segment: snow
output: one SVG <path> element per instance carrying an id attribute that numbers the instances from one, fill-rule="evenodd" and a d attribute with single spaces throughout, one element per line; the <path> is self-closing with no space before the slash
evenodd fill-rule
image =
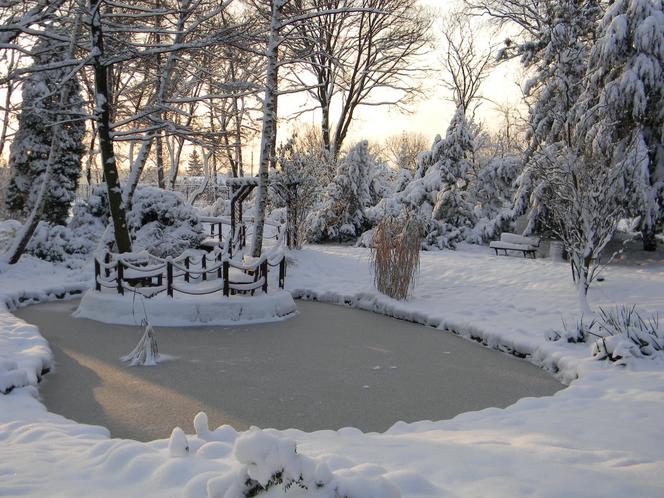
<path id="1" fill-rule="evenodd" d="M 290 293 L 282 291 L 252 296 L 238 296 L 224 297 L 217 293 L 195 296 L 177 295 L 173 298 L 162 294 L 149 299 L 143 299 L 140 294 L 129 293 L 122 295 L 111 292 L 99 292 L 90 290 L 85 293 L 74 315 L 80 318 L 87 318 L 109 324 L 138 325 L 146 318 L 153 326 L 223 326 L 266 322 L 288 319 L 296 314 L 296 306 Z"/>
<path id="2" fill-rule="evenodd" d="M 506 496 L 619 496 L 660 497 L 664 491 L 664 453 L 660 415 L 664 409 L 664 370 L 661 356 L 630 361 L 625 367 L 592 358 L 590 345 L 546 341 L 546 332 L 576 321 L 576 299 L 567 265 L 549 261 L 489 256 L 488 248 L 462 246 L 457 252 L 443 251 L 423 254 L 420 275 L 411 301 L 398 303 L 373 291 L 366 249 L 317 245 L 291 254 L 287 287 L 296 296 L 361 308 L 445 329 L 506 352 L 521 355 L 552 372 L 570 386 L 551 397 L 522 399 L 508 408 L 465 413 L 447 421 L 398 422 L 384 434 L 364 433 L 352 428 L 311 433 L 252 429 L 241 434 L 226 426 L 210 431 L 205 415 L 196 416 L 194 435 L 175 429 L 172 438 L 146 443 L 111 438 L 103 427 L 78 424 L 46 411 L 36 398 L 35 387 L 18 388 L 0 398 L 0 489 L 6 494 L 65 496 L 242 496 L 250 477 L 262 486 L 277 471 L 284 471 L 263 496 L 325 496 L 372 497 Z M 612 266 L 604 272 L 605 281 L 590 288 L 590 300 L 593 307 L 638 303 L 642 312 L 664 312 L 664 265 L 644 267 Z M 90 284 L 87 273 L 40 263 L 28 258 L 0 275 L 3 300 L 18 306 L 20 299 L 47 299 Z M 37 359 L 49 359 L 48 346 L 35 329 L 14 318 L 4 307 L 0 312 L 0 353 L 31 375 L 30 384 L 36 383 Z M 294 484 L 283 491 L 290 478 Z"/>

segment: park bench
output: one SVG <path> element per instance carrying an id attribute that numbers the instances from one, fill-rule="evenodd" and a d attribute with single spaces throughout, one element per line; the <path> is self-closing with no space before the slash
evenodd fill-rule
<path id="1" fill-rule="evenodd" d="M 513 252 L 521 252 L 525 258 L 529 255 L 536 259 L 536 253 L 540 245 L 541 239 L 538 237 L 528 237 L 516 234 L 504 232 L 502 233 L 499 241 L 494 241 L 490 243 L 490 248 L 495 250 L 496 255 L 499 255 L 499 251 L 503 251 L 505 256 L 508 256 L 508 251 Z"/>

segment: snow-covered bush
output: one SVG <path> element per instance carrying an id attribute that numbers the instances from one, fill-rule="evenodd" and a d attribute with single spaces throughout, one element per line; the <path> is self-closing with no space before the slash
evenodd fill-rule
<path id="1" fill-rule="evenodd" d="M 143 249 L 158 257 L 174 256 L 182 253 L 185 249 L 197 247 L 204 238 L 203 229 L 200 224 L 198 215 L 194 208 L 188 204 L 182 194 L 153 187 L 139 187 L 134 194 L 131 211 L 128 215 L 127 219 L 130 231 L 134 240 L 135 249 Z"/>
<path id="2" fill-rule="evenodd" d="M 393 483 L 381 476 L 363 476 L 349 470 L 345 472 L 333 473 L 327 463 L 298 454 L 294 440 L 270 431 L 263 431 L 253 428 L 236 439 L 234 449 L 234 456 L 242 466 L 240 470 L 208 481 L 208 496 L 215 498 L 244 498 L 264 495 L 277 496 L 274 492 L 285 493 L 294 492 L 294 496 L 306 496 L 312 498 L 400 498 L 401 494 L 399 490 Z"/>
<path id="3" fill-rule="evenodd" d="M 135 192 L 131 210 L 128 216 L 128 223 L 136 250 L 145 250 L 159 257 L 175 256 L 190 248 L 196 248 L 204 238 L 203 229 L 199 222 L 198 215 L 194 208 L 187 204 L 182 194 L 153 187 L 139 186 Z M 41 222 L 28 247 L 28 252 L 42 259 L 60 262 L 88 255 L 99 245 L 103 235 L 107 237 L 103 245 L 112 246 L 113 241 L 110 233 L 104 234 L 110 221 L 110 214 L 105 185 L 94 188 L 88 199 L 74 205 L 72 218 L 68 226 L 55 226 Z"/>
<path id="4" fill-rule="evenodd" d="M 278 148 L 277 155 L 277 173 L 273 177 L 273 186 L 271 200 L 272 207 L 278 210 L 290 205 L 289 231 L 296 239 L 291 241 L 291 247 L 300 247 L 306 238 L 305 223 L 312 210 L 321 203 L 326 188 L 334 177 L 336 169 L 335 161 L 328 152 L 324 150 L 321 144 L 301 139 L 296 135 Z M 288 186 L 297 183 L 297 192 Z"/>
<path id="5" fill-rule="evenodd" d="M 2 252 L 9 248 L 12 243 L 15 236 L 18 231 L 23 226 L 20 222 L 16 220 L 8 219 L 0 222 L 0 252 Z"/>
<path id="6" fill-rule="evenodd" d="M 58 225 L 52 225 L 45 222 L 40 222 L 27 247 L 27 252 L 38 258 L 48 261 L 70 263 L 72 259 L 80 259 L 91 253 L 95 249 L 96 245 L 95 239 L 66 226 Z"/>
<path id="7" fill-rule="evenodd" d="M 381 220 L 373 232 L 372 243 L 372 256 L 371 260 L 376 288 L 382 293 L 399 300 L 406 299 L 414 283 L 415 276 L 419 266 L 420 252 L 423 230 L 422 225 L 414 213 L 407 212 L 398 217 L 387 216 Z"/>
<path id="8" fill-rule="evenodd" d="M 475 203 L 474 214 L 477 221 L 466 241 L 473 243 L 483 243 L 494 239 L 501 233 L 509 229 L 513 219 L 512 207 L 513 199 L 516 189 L 515 182 L 522 170 L 523 164 L 522 159 L 514 155 L 491 157 L 480 170 L 471 186 L 471 195 Z"/>
<path id="9" fill-rule="evenodd" d="M 343 242 L 354 240 L 373 224 L 369 209 L 391 192 L 389 168 L 372 155 L 367 141 L 362 141 L 352 148 L 340 162 L 335 177 L 326 188 L 322 202 L 310 215 L 307 220 L 307 239 L 312 242 L 336 241 Z"/>

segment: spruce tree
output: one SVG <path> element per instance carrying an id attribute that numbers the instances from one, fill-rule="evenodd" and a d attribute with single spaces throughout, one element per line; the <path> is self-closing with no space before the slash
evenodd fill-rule
<path id="1" fill-rule="evenodd" d="M 84 152 L 83 138 L 85 133 L 83 106 L 78 80 L 71 78 L 65 82 L 67 93 L 64 111 L 58 109 L 60 83 L 67 77 L 67 69 L 31 72 L 23 83 L 22 94 L 22 105 L 17 132 L 11 145 L 9 162 L 12 172 L 5 205 L 13 217 L 26 217 L 34 206 L 46 168 L 54 127 L 58 127 L 61 136 L 58 154 L 54 161 L 44 208 L 44 220 L 54 224 L 65 225 L 75 195 L 81 173 L 81 159 Z M 50 64 L 58 60 L 59 48 L 48 37 L 35 44 L 32 54 L 35 65 Z"/>
<path id="2" fill-rule="evenodd" d="M 360 141 L 340 161 L 335 176 L 326 188 L 319 208 L 310 215 L 308 223 L 309 240 L 317 242 L 327 241 L 344 242 L 356 239 L 361 233 L 369 227 L 368 210 L 377 204 L 385 195 L 387 191 L 385 180 L 387 169 L 371 152 L 367 141 Z"/>
<path id="3" fill-rule="evenodd" d="M 205 175 L 203 164 L 200 157 L 198 152 L 195 148 L 189 156 L 187 172 L 189 176 L 199 177 Z"/>
<path id="4" fill-rule="evenodd" d="M 473 203 L 468 190 L 471 167 L 471 157 L 475 147 L 474 136 L 471 125 L 468 121 L 463 106 L 459 106 L 451 121 L 444 140 L 439 136 L 435 140 L 431 151 L 421 154 L 418 159 L 418 169 L 414 179 L 403 190 L 388 198 L 383 199 L 377 209 L 384 215 L 398 216 L 404 210 L 415 212 L 425 226 L 424 248 L 454 248 L 463 237 L 464 231 L 474 225 Z"/>
<path id="5" fill-rule="evenodd" d="M 583 134 L 587 144 L 605 153 L 611 150 L 610 162 L 623 168 L 629 192 L 629 208 L 631 216 L 640 216 L 644 249 L 654 251 L 656 247 L 655 228 L 663 216 L 664 162 L 664 54 L 664 8 L 661 0 L 617 0 L 609 7 L 599 25 L 596 44 L 591 54 L 586 90 L 580 99 L 579 112 L 579 133 Z"/>
<path id="6" fill-rule="evenodd" d="M 537 155 L 550 146 L 562 148 L 577 148 L 578 140 L 574 128 L 576 121 L 574 108 L 583 90 L 586 69 L 598 19 L 602 13 L 598 0 L 563 0 L 549 4 L 538 32 L 532 34 L 533 38 L 508 49 L 521 56 L 524 67 L 532 71 L 533 77 L 525 83 L 525 92 L 530 102 L 528 139 L 529 145 L 526 153 L 524 170 L 517 180 L 518 187 L 512 216 L 516 218 L 530 210 L 528 231 L 532 231 L 546 221 L 546 204 L 538 197 L 548 188 L 546 177 L 542 175 L 542 164 Z"/>

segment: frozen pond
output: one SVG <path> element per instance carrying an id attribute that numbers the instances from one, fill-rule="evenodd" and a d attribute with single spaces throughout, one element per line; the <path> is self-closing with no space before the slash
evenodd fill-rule
<path id="1" fill-rule="evenodd" d="M 451 418 L 462 412 L 510 405 L 521 397 L 550 395 L 564 387 L 558 381 L 528 362 L 485 348 L 445 332 L 357 310 L 317 303 L 298 301 L 299 316 L 281 323 L 234 327 L 156 328 L 160 352 L 175 357 L 155 367 L 126 367 L 118 359 L 135 347 L 143 331 L 136 327 L 107 325 L 70 316 L 79 302 L 73 301 L 30 306 L 15 313 L 19 317 L 38 326 L 55 354 L 56 371 L 45 376 L 39 392 L 49 410 L 80 422 L 107 426 L 114 437 L 127 437 L 145 441 L 169 436 L 173 426 L 180 425 L 188 434 L 193 432 L 192 420 L 199 410 L 208 413 L 211 429 L 225 423 L 241 430 L 253 425 L 281 429 L 293 427 L 307 431 L 354 426 L 366 431 L 384 431 L 397 421 L 439 420 Z"/>

